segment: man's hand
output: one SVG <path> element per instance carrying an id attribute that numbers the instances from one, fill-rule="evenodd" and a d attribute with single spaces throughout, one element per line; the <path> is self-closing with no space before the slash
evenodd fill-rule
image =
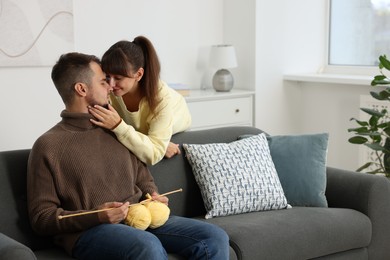
<path id="1" fill-rule="evenodd" d="M 119 223 L 127 217 L 129 202 L 124 203 L 118 202 L 108 202 L 98 207 L 98 209 L 111 208 L 113 208 L 109 210 L 100 212 L 98 214 L 99 221 L 102 223 L 108 223 L 115 224 Z"/>
<path id="2" fill-rule="evenodd" d="M 156 192 L 154 192 L 151 194 L 152 200 L 155 200 L 163 203 L 167 205 L 168 206 L 169 199 L 167 199 L 169 198 L 165 196 L 161 196 Z"/>
<path id="3" fill-rule="evenodd" d="M 92 107 L 90 106 L 88 107 L 89 113 L 93 115 L 96 119 L 90 119 L 92 123 L 99 126 L 107 129 L 112 130 L 119 125 L 122 119 L 121 118 L 115 109 L 109 104 L 108 105 L 108 109 L 98 105 L 96 105 Z"/>
<path id="4" fill-rule="evenodd" d="M 174 143 L 170 142 L 168 145 L 165 155 L 166 158 L 171 158 L 177 154 L 180 154 L 181 153 L 179 147 L 179 145 Z"/>

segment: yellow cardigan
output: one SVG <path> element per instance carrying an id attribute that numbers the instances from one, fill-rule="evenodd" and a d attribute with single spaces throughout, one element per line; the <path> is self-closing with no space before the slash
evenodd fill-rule
<path id="1" fill-rule="evenodd" d="M 144 163 L 153 165 L 160 161 L 164 156 L 168 145 L 173 134 L 187 130 L 191 125 L 191 115 L 185 100 L 183 96 L 171 88 L 164 82 L 160 80 L 159 91 L 159 98 L 160 102 L 157 107 L 154 114 L 151 113 L 148 104 L 144 97 L 141 101 L 137 112 L 129 112 L 126 107 L 122 98 L 112 94 L 110 97 L 112 105 L 117 111 L 123 120 L 113 131 L 116 135 L 119 141 L 138 157 Z"/>

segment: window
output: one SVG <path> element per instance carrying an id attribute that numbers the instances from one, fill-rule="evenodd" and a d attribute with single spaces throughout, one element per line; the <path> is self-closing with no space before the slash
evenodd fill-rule
<path id="1" fill-rule="evenodd" d="M 376 66 L 380 55 L 385 54 L 390 58 L 390 0 L 330 0 L 329 46 L 328 57 L 328 61 L 329 65 L 344 66 Z"/>

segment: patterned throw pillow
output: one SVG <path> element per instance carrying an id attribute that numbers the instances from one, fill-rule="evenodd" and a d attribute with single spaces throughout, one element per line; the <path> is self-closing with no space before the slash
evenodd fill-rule
<path id="1" fill-rule="evenodd" d="M 206 219 L 219 216 L 224 216 L 249 212 L 258 211 L 282 209 L 287 207 L 287 201 L 270 155 L 268 143 L 264 133 L 230 143 L 190 144 L 183 144 L 187 158 L 193 170 L 194 175 L 200 189 L 207 213 L 205 217 Z"/>

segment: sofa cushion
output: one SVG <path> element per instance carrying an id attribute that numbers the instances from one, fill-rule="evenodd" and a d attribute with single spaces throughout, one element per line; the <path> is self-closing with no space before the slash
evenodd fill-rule
<path id="1" fill-rule="evenodd" d="M 207 212 L 205 217 L 208 218 L 248 212 L 279 209 L 287 207 L 287 201 L 285 197 L 270 154 L 267 140 L 265 134 L 261 133 L 252 137 L 229 143 L 214 143 L 201 145 L 197 144 L 183 144 L 187 158 L 191 165 L 203 198 Z"/>
<path id="2" fill-rule="evenodd" d="M 327 207 L 327 202 L 325 194 L 326 184 L 326 164 L 328 137 L 327 133 L 320 134 L 290 135 L 267 136 L 269 143 L 270 153 L 289 204 L 293 206 L 308 206 Z M 253 134 L 245 134 L 238 137 L 239 140 L 253 136 Z"/>
<path id="3" fill-rule="evenodd" d="M 223 228 L 229 236 L 231 245 L 235 249 L 239 259 L 266 259 L 270 260 L 289 259 L 310 259 L 322 256 L 354 249 L 367 247 L 371 241 L 371 220 L 365 215 L 355 210 L 349 209 L 318 207 L 293 207 L 292 209 L 271 211 L 255 212 L 244 214 L 208 219 L 203 221 L 215 224 Z"/>
<path id="4" fill-rule="evenodd" d="M 27 192 L 26 187 L 27 179 L 27 163 L 30 152 L 30 149 L 23 149 L 25 150 L 4 151 L 0 152 L 0 212 L 6 212 L 3 217 L 0 218 L 0 232 L 31 248 L 32 250 L 41 249 L 54 246 L 51 240 L 46 237 L 36 236 L 33 231 L 28 220 L 27 205 Z"/>
<path id="5" fill-rule="evenodd" d="M 269 136 L 268 138 L 271 156 L 275 166 L 289 204 L 293 206 L 306 206 L 327 207 L 327 201 L 325 196 L 326 184 L 326 163 L 328 140 L 328 133 L 320 133 L 322 134 L 290 135 Z"/>
<path id="6" fill-rule="evenodd" d="M 49 249 L 34 251 L 34 252 L 37 257 L 37 259 L 42 260 L 54 260 L 52 259 L 59 260 L 72 260 L 76 259 L 72 257 L 65 252 L 66 251 L 59 247 L 55 247 Z"/>
<path id="7" fill-rule="evenodd" d="M 0 234 L 0 258 L 4 260 L 12 260 L 17 259 L 30 260 L 35 260 L 37 259 L 31 249 L 17 241 L 1 233 Z"/>

